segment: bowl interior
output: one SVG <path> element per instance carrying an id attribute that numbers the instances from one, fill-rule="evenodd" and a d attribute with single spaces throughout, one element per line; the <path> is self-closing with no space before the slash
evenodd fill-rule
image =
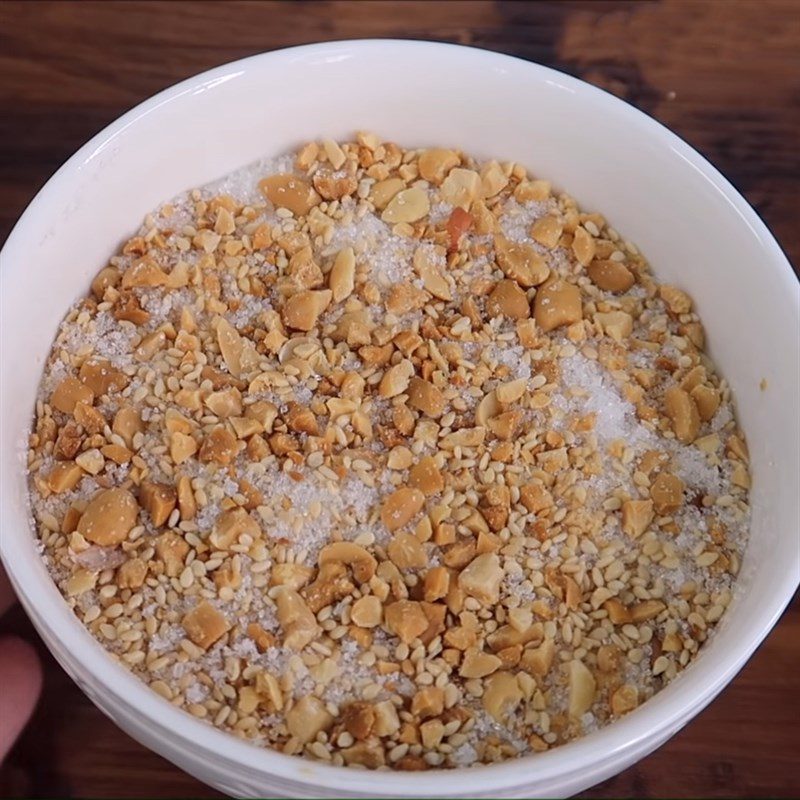
<path id="1" fill-rule="evenodd" d="M 331 791 L 417 795 L 509 790 L 523 784 L 545 793 L 571 792 L 613 773 L 625 757 L 643 755 L 709 701 L 721 689 L 765 635 L 798 584 L 798 489 L 798 288 L 787 262 L 762 223 L 726 181 L 691 149 L 653 121 L 603 92 L 544 68 L 482 51 L 413 42 L 344 42 L 281 51 L 228 65 L 174 87 L 130 112 L 82 149 L 40 193 L 16 228 L 2 254 L 2 498 L 2 557 L 27 607 L 66 666 L 101 703 L 132 704 L 153 726 L 186 737 L 259 780 L 264 771 Z M 122 240 L 136 229 L 145 213 L 183 190 L 203 184 L 264 155 L 280 153 L 309 138 L 348 137 L 362 128 L 408 146 L 456 146 L 476 155 L 518 161 L 576 197 L 585 209 L 600 211 L 648 257 L 657 276 L 689 290 L 706 326 L 711 353 L 735 391 L 740 419 L 748 437 L 754 475 L 752 533 L 732 610 L 696 664 L 661 694 L 622 722 L 583 740 L 536 758 L 536 774 L 525 761 L 450 775 L 369 775 L 348 773 L 255 750 L 177 713 L 105 657 L 66 609 L 39 560 L 28 524 L 24 467 L 25 438 L 41 369 L 60 319 Z"/>

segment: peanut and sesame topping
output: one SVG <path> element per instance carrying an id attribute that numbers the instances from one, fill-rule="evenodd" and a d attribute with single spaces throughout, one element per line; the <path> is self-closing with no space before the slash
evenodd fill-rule
<path id="1" fill-rule="evenodd" d="M 597 213 L 583 213 L 574 200 L 512 162 L 480 162 L 455 149 L 408 150 L 361 132 L 352 142 L 307 142 L 295 155 L 253 165 L 161 207 L 99 272 L 87 297 L 70 310 L 57 335 L 38 395 L 28 457 L 32 506 L 44 558 L 67 603 L 98 641 L 167 700 L 242 739 L 336 765 L 413 770 L 460 767 L 544 751 L 608 723 L 641 705 L 692 661 L 726 609 L 748 535 L 750 473 L 747 446 L 732 412 L 731 390 L 705 353 L 703 327 L 683 289 L 656 283 L 642 255 Z"/>

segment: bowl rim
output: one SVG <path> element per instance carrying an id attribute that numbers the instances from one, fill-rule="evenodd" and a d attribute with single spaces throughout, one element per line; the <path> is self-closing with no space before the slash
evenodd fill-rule
<path id="1" fill-rule="evenodd" d="M 704 708 L 735 675 L 773 627 L 799 584 L 798 568 L 776 578 L 773 595 L 749 634 L 731 650 L 715 659 L 714 671 L 700 661 L 633 713 L 600 730 L 549 751 L 491 765 L 415 773 L 354 770 L 286 755 L 270 748 L 254 746 L 216 728 L 171 705 L 108 654 L 69 610 L 52 583 L 47 592 L 38 574 L 22 539 L 31 533 L 29 524 L 25 531 L 0 537 L 0 554 L 21 601 L 36 624 L 72 658 L 84 653 L 91 661 L 89 684 L 96 683 L 120 706 L 149 725 L 162 741 L 168 735 L 231 766 L 303 785 L 313 793 L 320 785 L 339 792 L 422 797 L 477 791 L 509 792 L 531 782 L 534 763 L 536 782 L 587 785 L 575 773 L 576 765 L 599 780 L 614 773 L 620 764 L 645 755 Z M 445 58 L 480 60 L 489 68 L 525 71 L 529 80 L 550 82 L 576 96 L 607 104 L 643 136 L 659 141 L 701 175 L 756 237 L 775 276 L 795 298 L 793 312 L 800 319 L 800 295 L 791 265 L 765 224 L 729 181 L 698 152 L 656 120 L 613 95 L 560 71 L 512 56 L 463 45 L 408 39 L 354 39 L 302 45 L 261 53 L 212 68 L 158 92 L 113 121 L 68 159 L 35 195 L 12 230 L 2 251 L 3 260 L 14 262 L 22 255 L 22 243 L 34 233 L 39 211 L 120 134 L 164 104 L 201 87 L 210 88 L 254 68 L 274 68 L 284 62 L 331 55 L 359 58 L 379 48 L 384 59 L 390 49 L 405 59 L 423 50 Z M 0 284 L 10 280 L 8 266 L 0 270 Z M 0 485 L 0 497 L 8 492 L 5 478 Z M 3 518 L 7 517 L 6 504 L 0 500 Z"/>

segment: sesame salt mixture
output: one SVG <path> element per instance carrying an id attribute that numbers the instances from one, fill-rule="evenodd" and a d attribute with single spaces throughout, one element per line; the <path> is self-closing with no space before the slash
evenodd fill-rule
<path id="1" fill-rule="evenodd" d="M 339 765 L 416 770 L 494 762 L 552 748 L 613 721 L 642 704 L 692 661 L 729 604 L 749 525 L 747 448 L 734 417 L 730 389 L 704 352 L 704 330 L 685 291 L 655 281 L 642 254 L 606 223 L 513 162 L 479 161 L 450 149 L 406 150 L 364 132 L 351 143 L 311 142 L 290 156 L 260 162 L 160 207 L 103 269 L 61 325 L 41 382 L 28 458 L 32 508 L 43 557 L 71 609 L 108 652 L 175 706 L 255 744 Z"/>

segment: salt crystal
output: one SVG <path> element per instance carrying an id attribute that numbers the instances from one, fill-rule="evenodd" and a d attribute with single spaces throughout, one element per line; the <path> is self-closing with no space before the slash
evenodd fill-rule
<path id="1" fill-rule="evenodd" d="M 412 255 L 417 244 L 415 240 L 394 234 L 389 226 L 373 213 L 369 212 L 361 217 L 345 224 L 338 224 L 334 229 L 333 236 L 322 255 L 333 255 L 345 247 L 352 247 L 356 254 L 357 265 L 367 264 L 371 277 L 380 287 L 387 287 L 410 280 L 414 275 L 412 264 Z"/>
<path id="2" fill-rule="evenodd" d="M 432 224 L 436 225 L 441 223 L 448 219 L 451 215 L 454 207 L 449 203 L 438 201 L 434 201 L 432 200 L 429 213 L 429 219 Z M 431 189 L 431 199 L 436 195 Z"/>
<path id="3" fill-rule="evenodd" d="M 475 748 L 468 741 L 452 751 L 449 757 L 449 761 L 456 766 L 470 766 L 477 760 L 478 754 Z"/>
<path id="4" fill-rule="evenodd" d="M 567 358 L 563 358 L 558 362 L 562 377 L 562 384 L 565 389 L 579 389 L 581 394 L 569 400 L 559 398 L 557 403 L 572 413 L 587 414 L 596 413 L 595 431 L 600 441 L 607 444 L 621 439 L 628 445 L 641 449 L 653 446 L 656 440 L 654 435 L 638 421 L 634 406 L 623 398 L 612 377 L 599 363 L 587 358 L 579 352 Z"/>
<path id="5" fill-rule="evenodd" d="M 238 202 L 254 206 L 263 204 L 265 199 L 258 187 L 259 181 L 270 175 L 295 172 L 294 155 L 288 154 L 273 158 L 266 158 L 258 160 L 236 170 L 217 180 L 206 185 L 202 191 L 204 197 L 213 197 L 219 195 L 227 195 L 236 198 Z M 177 206 L 181 205 L 183 198 L 179 196 L 172 203 Z"/>
<path id="6" fill-rule="evenodd" d="M 509 377 L 505 380 L 526 379 L 531 378 L 531 368 L 526 349 L 519 345 L 509 346 L 503 346 L 496 344 L 491 344 L 484 351 L 484 359 L 507 367 L 510 371 Z"/>
<path id="7" fill-rule="evenodd" d="M 185 690 L 185 697 L 188 702 L 198 704 L 207 698 L 209 694 L 208 688 L 199 682 L 191 685 Z"/>
<path id="8" fill-rule="evenodd" d="M 499 223 L 504 235 L 511 241 L 532 243 L 530 237 L 530 226 L 537 220 L 554 210 L 557 205 L 553 199 L 540 202 L 530 200 L 520 204 L 515 198 L 509 198 L 503 207 L 503 212 L 500 218 Z"/>
<path id="9" fill-rule="evenodd" d="M 371 525 L 370 516 L 378 501 L 379 493 L 378 488 L 367 486 L 355 474 L 340 485 L 330 482 L 316 472 L 308 472 L 301 481 L 296 481 L 277 469 L 261 473 L 253 473 L 250 479 L 265 497 L 285 497 L 289 504 L 289 510 L 264 519 L 263 523 L 273 537 L 288 539 L 295 552 L 303 551 L 307 553 L 307 560 L 313 563 L 319 550 L 329 540 L 334 529 L 344 539 L 351 540 Z M 378 524 L 375 528 L 378 534 L 384 534 L 383 526 Z"/>

